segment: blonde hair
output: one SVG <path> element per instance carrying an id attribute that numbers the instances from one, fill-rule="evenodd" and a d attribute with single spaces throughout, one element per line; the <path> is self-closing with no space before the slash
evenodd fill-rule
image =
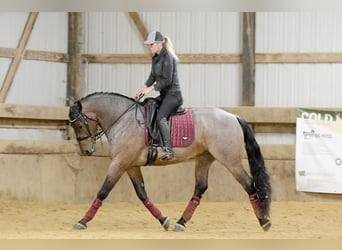
<path id="1" fill-rule="evenodd" d="M 164 37 L 165 41 L 164 43 L 166 48 L 168 52 L 170 52 L 177 62 L 179 61 L 179 57 L 176 54 L 174 50 L 173 45 L 169 37 L 167 36 Z"/>

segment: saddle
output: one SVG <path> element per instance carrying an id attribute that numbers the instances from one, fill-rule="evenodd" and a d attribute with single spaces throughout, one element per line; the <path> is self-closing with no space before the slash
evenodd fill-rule
<path id="1" fill-rule="evenodd" d="M 168 123 L 170 123 L 171 143 L 172 147 L 186 147 L 191 145 L 194 139 L 194 123 L 193 118 L 192 111 L 188 109 L 185 109 L 181 104 L 174 113 L 172 113 Z M 149 151 L 148 157 L 146 165 L 150 165 L 156 160 L 157 154 L 157 147 L 160 147 L 161 141 L 157 125 L 156 124 L 156 116 L 158 109 L 158 104 L 155 98 L 147 98 L 144 102 L 145 135 L 145 143 L 150 146 Z"/>

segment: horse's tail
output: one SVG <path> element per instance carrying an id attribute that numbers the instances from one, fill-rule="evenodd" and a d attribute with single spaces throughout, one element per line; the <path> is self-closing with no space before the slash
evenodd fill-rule
<path id="1" fill-rule="evenodd" d="M 252 175 L 256 192 L 260 201 L 260 206 L 265 216 L 269 216 L 270 207 L 271 199 L 271 189 L 270 180 L 269 176 L 265 167 L 264 160 L 258 144 L 255 138 L 252 130 L 246 121 L 240 117 L 237 116 L 237 119 L 243 131 L 245 146 L 247 153 L 248 160 L 251 174 Z"/>

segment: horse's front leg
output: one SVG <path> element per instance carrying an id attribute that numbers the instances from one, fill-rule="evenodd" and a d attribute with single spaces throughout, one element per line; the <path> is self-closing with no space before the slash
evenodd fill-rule
<path id="1" fill-rule="evenodd" d="M 132 182 L 133 185 L 136 193 L 138 197 L 150 212 L 161 224 L 165 230 L 168 230 L 170 225 L 170 219 L 167 217 L 163 216 L 161 212 L 152 202 L 148 197 L 145 188 L 144 180 L 142 174 L 140 167 L 131 167 L 131 168 L 127 170 L 127 173 Z"/>
<path id="2" fill-rule="evenodd" d="M 208 187 L 208 174 L 210 166 L 214 159 L 208 152 L 196 158 L 195 173 L 195 190 L 193 195 L 191 199 L 183 213 L 181 218 L 177 222 L 174 229 L 176 232 L 185 230 L 185 224 L 190 220 L 194 213 L 197 207 L 200 203 L 202 196 Z"/>
<path id="3" fill-rule="evenodd" d="M 117 182 L 125 171 L 126 171 L 118 161 L 114 160 L 113 159 L 109 167 L 107 175 L 103 184 L 97 195 L 96 199 L 95 199 L 83 218 L 74 225 L 74 229 L 86 229 L 87 227 L 87 223 L 94 218 L 98 210 L 101 206 L 103 201 L 109 194 L 112 189 Z"/>

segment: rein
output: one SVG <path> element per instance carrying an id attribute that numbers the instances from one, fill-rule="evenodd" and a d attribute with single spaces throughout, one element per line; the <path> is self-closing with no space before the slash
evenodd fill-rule
<path id="1" fill-rule="evenodd" d="M 143 98 L 144 94 L 140 94 L 139 96 L 132 105 L 130 105 L 116 120 L 108 127 L 111 127 L 125 115 L 129 110 L 135 106 L 138 107 L 138 105 L 137 105 L 142 98 Z M 136 107 L 135 118 L 137 115 L 137 109 Z"/>
<path id="2" fill-rule="evenodd" d="M 95 121 L 99 126 L 99 122 L 98 119 L 95 119 L 88 116 L 84 113 L 82 112 L 80 113 L 79 113 L 78 117 L 68 122 L 73 123 L 80 119 L 82 119 L 85 125 L 88 133 L 89 134 L 76 137 L 77 141 L 81 141 L 91 138 L 93 143 L 94 143 L 104 135 L 106 131 L 102 130 L 102 129 L 93 134 L 90 130 L 88 122 L 88 120 Z M 116 123 L 131 109 L 138 104 L 141 99 L 144 95 L 145 94 L 141 94 L 135 101 L 132 105 L 130 105 L 114 122 L 108 127 L 110 128 Z M 137 119 L 137 107 L 136 109 L 135 115 L 136 121 Z"/>

